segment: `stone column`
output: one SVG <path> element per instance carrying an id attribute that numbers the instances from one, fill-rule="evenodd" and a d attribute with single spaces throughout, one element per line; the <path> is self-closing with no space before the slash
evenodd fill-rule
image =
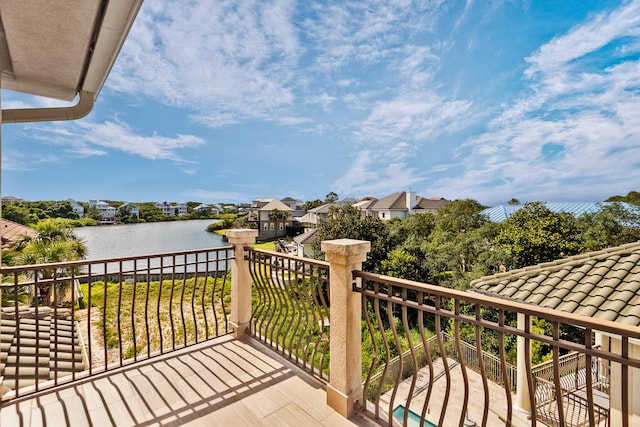
<path id="1" fill-rule="evenodd" d="M 516 394 L 515 409 L 528 415 L 531 414 L 531 407 L 529 393 L 529 388 L 527 376 L 527 369 L 525 361 L 525 352 L 529 352 L 531 355 L 531 344 L 529 341 L 529 348 L 525 348 L 525 341 L 524 337 L 517 336 L 517 381 Z M 517 323 L 518 329 L 525 331 L 525 315 L 522 313 L 517 313 Z"/>
<path id="2" fill-rule="evenodd" d="M 234 246 L 234 257 L 232 261 L 231 276 L 231 304 L 230 323 L 234 331 L 233 333 L 235 338 L 241 338 L 244 334 L 249 325 L 251 317 L 251 304 L 252 282 L 249 270 L 249 265 L 244 256 L 244 246 L 254 244 L 259 231 L 252 229 L 232 229 L 227 231 L 226 235 L 229 241 Z"/>
<path id="3" fill-rule="evenodd" d="M 361 295 L 352 291 L 352 271 L 361 269 L 371 246 L 370 242 L 348 239 L 341 239 L 322 242 L 321 248 L 330 264 L 330 381 L 327 387 L 327 404 L 347 419 L 354 413 L 354 402 L 362 400 L 361 318 Z"/>

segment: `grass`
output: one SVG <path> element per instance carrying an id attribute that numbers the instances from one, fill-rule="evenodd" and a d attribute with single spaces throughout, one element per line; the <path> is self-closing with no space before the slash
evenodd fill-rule
<path id="1" fill-rule="evenodd" d="M 266 250 L 271 250 L 271 251 L 275 250 L 276 245 L 276 241 L 267 241 L 269 242 L 256 243 L 252 244 L 253 248 L 257 249 Z"/>
<path id="2" fill-rule="evenodd" d="M 143 354 L 148 354 L 184 346 L 227 333 L 226 317 L 229 311 L 227 300 L 230 293 L 230 276 L 223 282 L 222 278 L 201 278 L 182 280 L 167 280 L 160 282 L 139 282 L 134 284 L 94 282 L 91 287 L 91 302 L 92 310 L 97 309 L 102 312 L 101 321 L 93 325 L 100 328 L 100 335 L 106 338 L 105 342 L 111 353 L 124 359 Z M 88 284 L 83 284 L 83 291 L 88 303 Z"/>

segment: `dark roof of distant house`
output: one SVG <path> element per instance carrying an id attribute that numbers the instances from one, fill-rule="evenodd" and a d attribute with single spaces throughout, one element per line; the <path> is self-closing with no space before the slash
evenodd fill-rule
<path id="1" fill-rule="evenodd" d="M 438 209 L 445 206 L 449 202 L 445 199 L 441 198 L 426 198 L 418 196 L 416 206 L 415 208 L 420 209 L 424 209 L 429 210 Z"/>
<path id="2" fill-rule="evenodd" d="M 328 213 L 331 207 L 339 207 L 340 205 L 334 202 L 331 203 L 327 203 L 309 210 L 307 211 L 309 212 L 317 214 L 321 214 Z"/>
<path id="3" fill-rule="evenodd" d="M 591 213 L 598 212 L 604 206 L 613 204 L 615 202 L 551 202 L 544 204 L 550 211 L 560 213 L 570 213 L 577 217 L 587 213 Z M 501 222 L 506 220 L 514 213 L 523 207 L 523 205 L 498 205 L 493 207 L 485 209 L 480 213 L 487 216 L 490 221 L 495 222 Z M 635 210 L 640 214 L 640 207 L 622 202 L 624 203 L 618 203 L 626 209 L 631 211 Z"/>
<path id="4" fill-rule="evenodd" d="M 407 210 L 407 192 L 401 191 L 392 194 L 376 201 L 371 206 L 370 204 L 369 209 L 376 210 Z M 415 209 L 424 209 L 428 210 L 440 208 L 448 203 L 445 199 L 439 198 L 427 198 L 420 196 L 416 196 L 416 204 L 410 208 Z"/>
<path id="5" fill-rule="evenodd" d="M 301 200 L 290 197 L 286 197 L 280 200 L 284 203 L 289 202 L 301 202 Z"/>
<path id="6" fill-rule="evenodd" d="M 282 211 L 290 211 L 294 210 L 280 201 L 273 199 L 270 201 L 265 205 L 258 209 L 261 211 L 268 211 L 277 210 L 275 209 Z"/>
<path id="7" fill-rule="evenodd" d="M 314 242 L 317 238 L 317 229 L 310 229 L 310 230 L 302 234 L 295 237 L 294 236 L 294 241 L 299 244 L 309 244 Z"/>
<path id="8" fill-rule="evenodd" d="M 7 249 L 11 247 L 19 240 L 23 237 L 35 237 L 37 233 L 34 229 L 3 218 L 0 221 L 0 225 L 1 229 L 0 231 L 2 243 L 2 249 Z"/>
<path id="9" fill-rule="evenodd" d="M 384 209 L 389 209 L 391 210 L 396 209 L 400 210 L 407 209 L 406 202 L 406 192 L 402 191 L 391 194 L 376 201 L 370 208 L 375 210 Z"/>
<path id="10" fill-rule="evenodd" d="M 552 309 L 636 326 L 640 326 L 640 241 L 620 246 L 554 261 L 481 278 L 470 282 L 475 291 Z"/>

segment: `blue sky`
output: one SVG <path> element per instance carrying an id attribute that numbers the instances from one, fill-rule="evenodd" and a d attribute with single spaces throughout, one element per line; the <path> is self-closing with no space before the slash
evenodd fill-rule
<path id="1" fill-rule="evenodd" d="M 88 199 L 151 201 L 247 202 L 258 197 L 321 199 L 331 190 L 343 197 L 383 196 L 411 188 L 424 197 L 472 198 L 490 206 L 516 198 L 522 201 L 595 201 L 640 188 L 640 1 L 539 0 L 531 1 L 411 1 L 407 0 L 333 1 L 254 0 L 180 1 L 146 1 L 91 115 L 81 121 L 3 126 L 2 193 L 29 200 Z M 61 104 L 2 91 L 3 108 Z"/>

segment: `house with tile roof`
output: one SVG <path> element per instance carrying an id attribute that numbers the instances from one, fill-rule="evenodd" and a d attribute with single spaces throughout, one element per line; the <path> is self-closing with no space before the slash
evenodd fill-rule
<path id="1" fill-rule="evenodd" d="M 395 218 L 405 218 L 412 214 L 430 212 L 434 211 L 446 205 L 449 202 L 442 198 L 426 198 L 421 196 L 417 196 L 415 192 L 400 191 L 362 206 L 360 208 L 365 210 L 366 214 L 377 217 L 383 220 L 387 220 Z"/>
<path id="2" fill-rule="evenodd" d="M 471 282 L 472 289 L 476 292 L 592 318 L 619 323 L 636 329 L 640 337 L 640 241 L 599 251 L 571 257 L 481 278 Z M 615 362 L 608 366 L 602 366 L 603 370 L 610 371 L 610 395 L 608 396 L 610 408 L 610 426 L 621 425 L 620 415 L 622 398 L 619 387 L 614 386 L 622 383 L 622 372 Z M 628 354 L 632 357 L 640 357 L 640 340 L 629 339 L 625 345 L 619 337 L 595 331 L 593 337 L 596 345 L 604 348 L 621 349 L 623 345 L 628 346 Z M 633 416 L 635 421 L 640 425 L 640 369 L 630 369 L 626 377 L 634 393 L 639 393 L 629 400 L 629 411 Z M 521 397 L 527 395 L 526 381 L 519 381 L 517 394 Z M 524 328 L 523 319 L 519 319 L 518 328 Z M 522 354 L 525 350 L 519 342 L 518 352 Z"/>
<path id="3" fill-rule="evenodd" d="M 613 205 L 615 202 L 551 202 L 543 204 L 551 211 L 557 213 L 570 213 L 576 217 L 589 213 L 594 213 L 600 211 L 604 206 Z M 480 212 L 493 222 L 502 222 L 509 218 L 514 213 L 521 209 L 525 205 L 499 205 L 485 209 Z M 640 207 L 628 203 L 620 202 L 616 202 L 628 211 L 640 214 Z"/>

